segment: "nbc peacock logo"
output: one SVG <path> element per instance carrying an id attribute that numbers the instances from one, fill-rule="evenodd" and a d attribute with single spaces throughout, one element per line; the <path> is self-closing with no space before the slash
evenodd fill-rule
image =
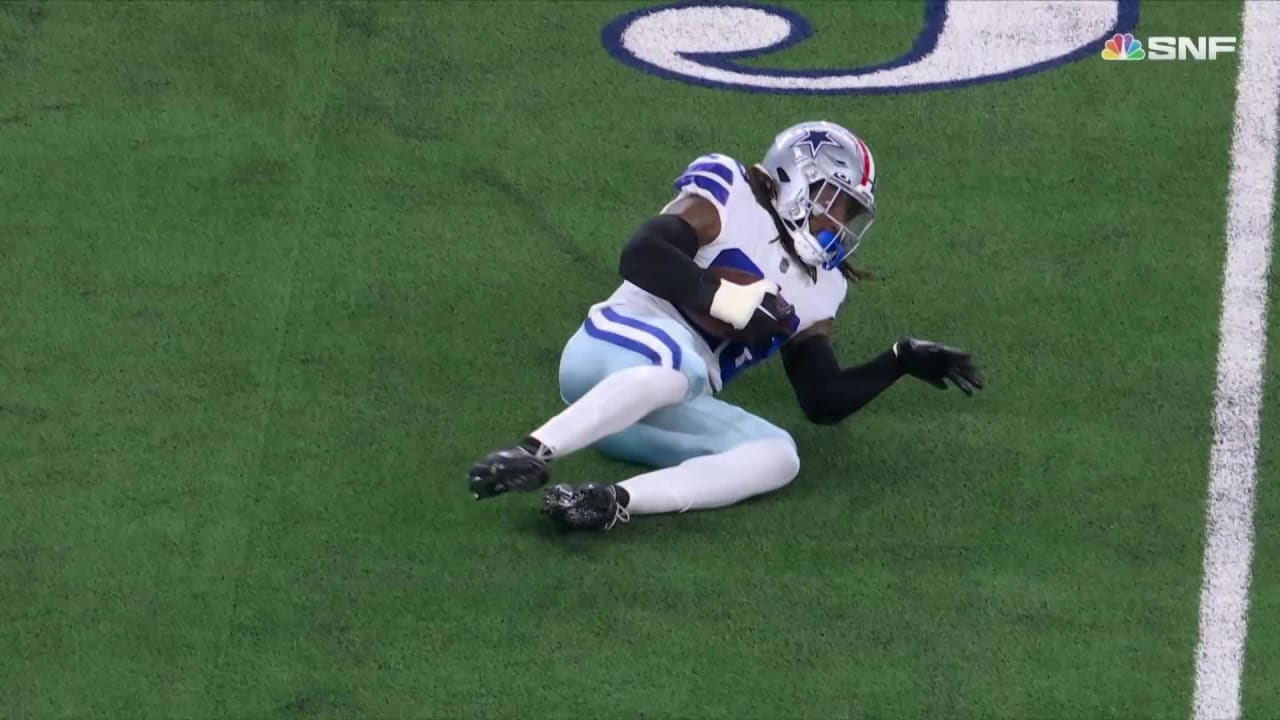
<path id="1" fill-rule="evenodd" d="M 1116 34 L 1107 41 L 1101 55 L 1103 60 L 1135 61 L 1144 59 L 1147 55 L 1140 41 L 1133 37 L 1132 33 Z"/>

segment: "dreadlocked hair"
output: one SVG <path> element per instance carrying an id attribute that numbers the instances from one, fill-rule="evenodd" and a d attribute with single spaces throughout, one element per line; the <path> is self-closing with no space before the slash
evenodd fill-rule
<path id="1" fill-rule="evenodd" d="M 817 269 L 802 262 L 795 249 L 794 239 L 773 207 L 777 194 L 776 184 L 763 166 L 757 164 L 748 168 L 746 174 L 749 185 L 758 204 L 768 211 L 778 233 L 778 240 L 793 259 L 808 269 L 811 278 L 816 279 Z M 839 264 L 838 269 L 845 278 L 855 283 L 876 278 L 873 273 L 865 269 L 854 266 L 847 258 Z"/>

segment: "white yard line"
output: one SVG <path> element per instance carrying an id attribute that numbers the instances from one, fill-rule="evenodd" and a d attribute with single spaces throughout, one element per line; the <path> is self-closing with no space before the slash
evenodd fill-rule
<path id="1" fill-rule="evenodd" d="M 1227 249 L 1222 299 L 1214 421 L 1215 435 L 1211 453 L 1202 592 L 1193 707 L 1195 720 L 1226 720 L 1240 717 L 1251 561 L 1253 553 L 1253 519 L 1266 341 L 1267 279 L 1273 240 L 1272 222 L 1276 189 L 1277 115 L 1280 110 L 1280 2 L 1247 0 L 1243 12 L 1226 229 Z"/>

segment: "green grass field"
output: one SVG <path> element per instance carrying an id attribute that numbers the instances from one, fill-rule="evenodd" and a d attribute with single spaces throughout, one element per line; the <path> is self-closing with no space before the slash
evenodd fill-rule
<path id="1" fill-rule="evenodd" d="M 776 96 L 697 87 L 647 75 L 617 62 L 601 48 L 600 29 L 635 3 L 13 3 L 0 11 L 0 717 L 502 717 L 506 718 L 1187 717 L 1193 685 L 1236 61 L 1109 64 L 1094 57 L 1021 79 L 948 91 L 872 96 Z M 852 289 L 835 338 L 846 363 L 872 356 L 907 331 L 971 348 L 991 382 L 976 399 L 906 380 L 840 427 L 806 424 L 777 363 L 736 380 L 723 397 L 792 430 L 805 465 L 784 491 L 720 512 L 640 518 L 611 534 L 560 536 L 540 517 L 538 495 L 473 502 L 463 473 L 484 452 L 518 439 L 558 409 L 558 354 L 590 306 L 617 286 L 617 252 L 633 227 L 671 198 L 671 181 L 695 155 L 717 151 L 755 162 L 779 129 L 816 116 L 850 125 L 872 144 L 879 168 L 880 217 L 859 254 L 883 279 Z M 1280 715 L 1280 443 L 1263 443 L 1244 714 L 1258 719 Z M 820 34 L 771 60 L 777 66 L 852 66 L 894 56 L 918 31 L 919 4 L 790 3 Z M 1239 35 L 1241 6 L 1236 2 L 1144 2 L 1141 34 Z M 636 470 L 586 451 L 557 467 L 560 481 L 617 480 Z M 1280 406 L 1274 303 L 1265 409 Z M 1275 412 L 1265 412 L 1264 438 L 1280 437 Z"/>

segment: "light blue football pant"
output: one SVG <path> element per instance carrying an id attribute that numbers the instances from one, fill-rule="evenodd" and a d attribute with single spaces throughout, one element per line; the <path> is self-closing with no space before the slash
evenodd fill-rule
<path id="1" fill-rule="evenodd" d="M 573 403 L 608 375 L 633 367 L 655 365 L 671 367 L 685 374 L 691 385 L 684 402 L 658 409 L 626 429 L 597 441 L 594 447 L 610 457 L 658 468 L 672 467 L 694 457 L 721 453 L 747 442 L 778 437 L 794 443 L 788 431 L 713 396 L 704 359 L 694 350 L 694 341 L 689 329 L 674 320 L 658 316 L 634 317 L 607 307 L 591 313 L 563 349 L 559 372 L 561 395 L 566 403 Z"/>

